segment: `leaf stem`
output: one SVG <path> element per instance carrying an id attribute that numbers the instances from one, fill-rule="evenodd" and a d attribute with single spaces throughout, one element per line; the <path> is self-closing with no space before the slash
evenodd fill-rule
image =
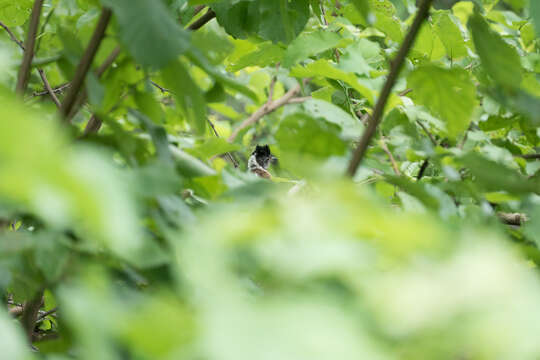
<path id="1" fill-rule="evenodd" d="M 367 127 L 362 136 L 350 162 L 346 173 L 348 176 L 353 177 L 366 153 L 368 146 L 376 131 L 378 125 L 381 121 L 385 106 L 402 67 L 406 57 L 415 40 L 423 22 L 429 14 L 430 7 L 433 0 L 423 0 L 419 7 L 415 18 L 392 64 L 390 72 L 378 99 L 373 113 Z"/>

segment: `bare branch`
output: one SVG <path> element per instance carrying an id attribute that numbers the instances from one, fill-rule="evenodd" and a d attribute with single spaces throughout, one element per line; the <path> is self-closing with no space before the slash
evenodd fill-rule
<path id="1" fill-rule="evenodd" d="M 395 159 L 393 155 L 390 151 L 383 136 L 381 136 L 380 141 L 380 145 L 383 150 L 388 156 L 390 160 L 393 169 L 396 175 L 400 176 L 401 174 L 399 168 Z"/>
<path id="2" fill-rule="evenodd" d="M 417 175 L 417 181 L 421 180 L 429 164 L 429 158 L 426 158 L 422 164 L 419 171 Z"/>
<path id="3" fill-rule="evenodd" d="M 56 93 L 60 93 L 62 92 L 70 86 L 71 85 L 68 81 L 68 83 L 63 84 L 52 89 L 52 90 L 56 95 Z M 32 97 L 42 96 L 50 94 L 48 93 L 50 92 L 46 89 L 42 90 L 44 91 L 34 92 L 32 95 Z"/>
<path id="4" fill-rule="evenodd" d="M 268 114 L 274 111 L 280 107 L 290 102 L 292 98 L 296 96 L 300 92 L 301 88 L 300 83 L 287 92 L 280 98 L 274 101 L 267 102 L 262 106 L 254 113 L 250 117 L 240 124 L 231 134 L 227 140 L 231 143 L 236 138 L 240 131 L 249 126 L 250 126 L 258 121 L 263 117 Z"/>
<path id="5" fill-rule="evenodd" d="M 121 51 L 121 49 L 118 45 L 109 55 L 101 65 L 96 69 L 95 73 L 98 78 L 100 78 L 105 72 L 114 62 L 119 55 Z"/>
<path id="6" fill-rule="evenodd" d="M 42 69 L 38 69 L 39 74 L 47 90 L 48 94 L 49 94 L 53 101 L 59 109 L 61 108 L 61 104 L 59 100 L 55 94 L 49 83 L 43 70 Z"/>
<path id="7" fill-rule="evenodd" d="M 402 67 L 406 57 L 415 40 L 418 33 L 423 22 L 428 16 L 430 7 L 433 0 L 423 0 L 419 7 L 417 14 L 392 64 L 390 72 L 377 101 L 369 123 L 363 134 L 351 160 L 347 170 L 347 175 L 353 178 L 366 152 L 368 146 L 371 141 L 380 122 L 388 99 Z"/>
<path id="8" fill-rule="evenodd" d="M 206 13 L 190 25 L 187 29 L 192 30 L 197 30 L 216 17 L 216 16 L 215 12 L 211 9 L 209 9 Z"/>
<path id="9" fill-rule="evenodd" d="M 23 41 L 18 40 L 11 30 L 7 27 L 4 23 L 0 22 L 0 27 L 4 28 L 10 37 L 12 41 L 14 41 L 24 52 L 25 50 L 25 48 L 23 43 L 21 42 Z"/>
<path id="10" fill-rule="evenodd" d="M 71 82 L 71 86 L 65 98 L 60 111 L 63 118 L 67 121 L 69 121 L 69 115 L 79 95 L 79 92 L 84 82 L 86 76 L 90 68 L 96 53 L 104 36 L 112 14 L 111 10 L 107 8 L 103 8 L 97 25 L 90 41 L 81 59 L 77 68 L 73 79 Z"/>
<path id="11" fill-rule="evenodd" d="M 19 70 L 16 88 L 17 93 L 22 96 L 26 90 L 28 83 L 32 61 L 34 54 L 34 48 L 36 41 L 36 35 L 38 30 L 42 6 L 44 0 L 35 0 L 32 11 L 25 45 L 22 63 Z"/>
<path id="12" fill-rule="evenodd" d="M 428 136 L 433 145 L 436 146 L 438 145 L 435 139 L 431 133 L 428 130 L 423 123 L 418 120 L 416 120 L 417 124 L 421 127 Z"/>

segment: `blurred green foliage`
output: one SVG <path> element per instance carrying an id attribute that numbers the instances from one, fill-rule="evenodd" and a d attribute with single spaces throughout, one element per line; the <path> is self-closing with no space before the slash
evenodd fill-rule
<path id="1" fill-rule="evenodd" d="M 344 179 L 346 166 L 371 114 L 394 58 L 416 12 L 416 0 L 204 0 L 122 1 L 44 0 L 29 88 L 22 98 L 13 94 L 23 53 L 13 39 L 25 40 L 33 1 L 0 2 L 0 95 L 0 355 L 2 359 L 440 359 L 538 359 L 540 355 L 540 283 L 537 270 L 540 263 L 540 81 L 540 8 L 536 0 L 435 1 L 386 105 L 384 119 L 354 179 Z M 70 122 L 61 120 L 36 68 L 42 69 L 62 102 L 104 5 L 114 12 Z M 270 167 L 271 181 L 246 172 L 247 160 L 256 144 L 268 144 L 279 161 Z M 24 309 L 37 298 L 39 307 L 28 329 Z M 100 119 L 100 128 L 85 129 L 90 119 Z M 114 53 L 118 54 L 105 69 L 99 68 Z"/>

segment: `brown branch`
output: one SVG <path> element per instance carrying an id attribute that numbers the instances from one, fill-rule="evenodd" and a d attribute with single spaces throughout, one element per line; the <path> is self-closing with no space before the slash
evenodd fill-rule
<path id="1" fill-rule="evenodd" d="M 302 103 L 308 100 L 312 99 L 312 97 L 310 96 L 306 96 L 304 97 L 296 97 L 291 99 L 286 103 L 289 104 L 295 104 Z"/>
<path id="2" fill-rule="evenodd" d="M 44 0 L 35 0 L 32 11 L 25 45 L 22 63 L 19 70 L 16 88 L 16 93 L 22 96 L 26 90 L 28 83 L 32 61 L 34 54 L 34 48 L 36 41 L 36 35 L 38 30 L 42 6 Z"/>
<path id="3" fill-rule="evenodd" d="M 231 134 L 227 140 L 232 143 L 241 130 L 257 122 L 263 117 L 268 114 L 274 111 L 280 107 L 290 102 L 292 98 L 296 96 L 300 92 L 301 88 L 300 83 L 287 92 L 280 98 L 274 101 L 268 101 L 263 105 L 254 113 L 250 117 L 240 124 Z"/>
<path id="4" fill-rule="evenodd" d="M 25 331 L 28 341 L 31 343 L 33 339 L 34 329 L 39 311 L 39 310 L 43 303 L 43 291 L 39 291 L 34 298 L 24 304 L 24 308 L 21 320 L 22 325 Z"/>
<path id="5" fill-rule="evenodd" d="M 112 14 L 111 10 L 107 8 L 103 8 L 97 25 L 90 41 L 83 55 L 75 72 L 74 77 L 71 82 L 71 86 L 62 105 L 60 112 L 62 117 L 67 121 L 70 121 L 69 116 L 79 96 L 79 92 L 84 82 L 86 76 L 90 68 L 96 53 L 104 36 Z"/>
<path id="6" fill-rule="evenodd" d="M 389 158 L 393 169 L 396 175 L 400 176 L 401 174 L 399 168 L 395 159 L 393 155 L 390 151 L 383 136 L 381 136 L 380 141 L 379 140 L 382 150 L 386 153 Z"/>
<path id="7" fill-rule="evenodd" d="M 422 164 L 420 168 L 419 173 L 417 175 L 417 181 L 421 180 L 429 164 L 429 158 L 426 158 Z"/>
<path id="8" fill-rule="evenodd" d="M 408 88 L 404 90 L 397 95 L 401 96 L 405 96 L 409 94 L 409 93 L 413 91 L 413 89 Z"/>
<path id="9" fill-rule="evenodd" d="M 192 30 L 197 30 L 203 26 L 211 20 L 216 17 L 216 15 L 214 11 L 210 9 L 206 12 L 206 13 L 190 25 L 189 25 L 187 29 Z"/>
<path id="10" fill-rule="evenodd" d="M 70 86 L 71 85 L 68 81 L 68 83 L 63 84 L 56 87 L 51 90 L 56 94 L 56 93 L 60 93 Z M 50 94 L 48 93 L 50 92 L 46 89 L 42 90 L 44 91 L 34 92 L 32 95 L 32 97 L 42 96 Z"/>
<path id="11" fill-rule="evenodd" d="M 37 321 L 41 321 L 42 320 L 49 315 L 56 313 L 57 309 L 57 307 L 54 308 L 48 311 L 46 311 L 42 313 L 40 311 Z"/>
<path id="12" fill-rule="evenodd" d="M 10 37 L 12 41 L 14 41 L 24 52 L 25 50 L 25 48 L 23 43 L 21 42 L 23 41 L 18 40 L 16 37 L 9 28 L 4 23 L 0 22 L 0 27 L 4 28 Z"/>
<path id="13" fill-rule="evenodd" d="M 114 62 L 119 55 L 121 51 L 121 49 L 118 45 L 109 55 L 100 66 L 96 69 L 95 74 L 99 79 L 105 72 Z"/>
<path id="14" fill-rule="evenodd" d="M 392 64 L 390 72 L 378 99 L 369 123 L 363 134 L 351 160 L 347 170 L 347 175 L 353 178 L 365 154 L 369 144 L 376 131 L 378 125 L 382 118 L 386 104 L 392 89 L 395 83 L 408 53 L 414 42 L 423 22 L 428 16 L 430 7 L 433 0 L 423 0 L 419 7 L 417 14 Z"/>
<path id="15" fill-rule="evenodd" d="M 534 153 L 532 154 L 525 154 L 515 155 L 513 156 L 518 157 L 529 160 L 535 160 L 540 159 L 540 154 Z"/>
<path id="16" fill-rule="evenodd" d="M 61 104 L 59 100 L 55 94 L 49 83 L 43 70 L 44 69 L 38 69 L 39 74 L 46 88 L 48 93 L 53 101 L 59 109 L 61 108 Z"/>
<path id="17" fill-rule="evenodd" d="M 238 168 L 239 165 L 237 161 L 232 154 L 233 153 L 227 152 L 226 154 L 229 159 L 232 163 L 235 168 Z M 211 120 L 207 118 L 207 120 L 212 129 L 214 133 L 217 138 L 220 138 L 220 136 Z"/>

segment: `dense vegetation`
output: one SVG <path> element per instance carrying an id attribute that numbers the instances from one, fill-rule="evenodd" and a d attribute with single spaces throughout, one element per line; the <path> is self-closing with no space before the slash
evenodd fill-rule
<path id="1" fill-rule="evenodd" d="M 0 297 L 0 358 L 7 359 L 368 359 L 540 359 L 540 22 L 540 1 L 532 0 L 19 0 L 0 0 Z M 247 160 L 256 144 L 268 144 L 279 161 L 268 169 L 273 178 L 266 180 L 246 171 Z"/>

